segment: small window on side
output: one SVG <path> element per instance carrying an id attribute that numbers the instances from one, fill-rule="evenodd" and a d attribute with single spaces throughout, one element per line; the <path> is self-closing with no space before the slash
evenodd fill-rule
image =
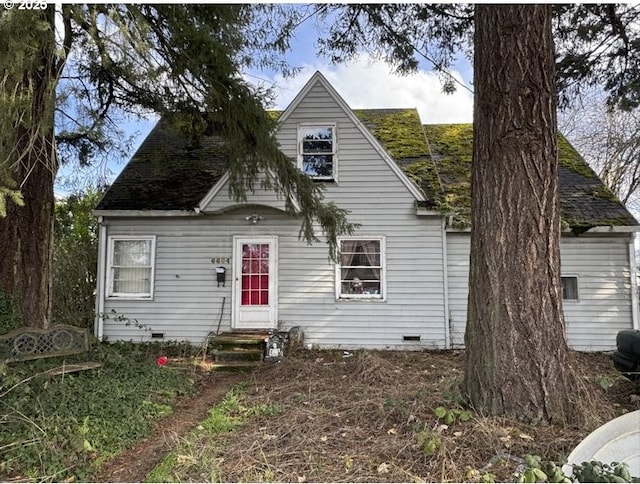
<path id="1" fill-rule="evenodd" d="M 579 299 L 578 288 L 578 284 L 577 277 L 573 276 L 566 277 L 561 277 L 562 298 L 563 300 L 576 301 Z"/>

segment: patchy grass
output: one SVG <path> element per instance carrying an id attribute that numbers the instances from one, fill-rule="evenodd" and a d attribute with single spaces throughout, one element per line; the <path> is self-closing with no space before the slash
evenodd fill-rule
<path id="1" fill-rule="evenodd" d="M 277 404 L 258 403 L 254 405 L 250 405 L 246 385 L 240 384 L 230 391 L 219 404 L 215 405 L 210 411 L 206 419 L 199 424 L 182 439 L 176 450 L 166 455 L 147 476 L 146 482 L 178 482 L 186 479 L 204 482 L 216 482 L 224 479 L 221 473 L 221 466 L 224 461 L 223 453 L 224 449 L 220 444 L 224 437 L 246 424 L 252 419 L 265 416 L 274 417 L 282 414 L 282 408 Z M 250 481 L 258 481 L 273 480 L 268 478 L 268 474 L 255 475 Z"/>

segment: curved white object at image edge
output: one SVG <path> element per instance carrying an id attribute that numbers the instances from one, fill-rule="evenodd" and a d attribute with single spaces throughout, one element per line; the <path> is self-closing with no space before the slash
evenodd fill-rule
<path id="1" fill-rule="evenodd" d="M 563 471 L 568 477 L 572 472 L 572 464 L 580 464 L 593 460 L 608 464 L 615 462 L 623 462 L 628 464 L 631 476 L 640 477 L 640 409 L 623 415 L 604 424 L 595 430 L 576 446 L 568 458 L 568 463 L 563 467 Z"/>

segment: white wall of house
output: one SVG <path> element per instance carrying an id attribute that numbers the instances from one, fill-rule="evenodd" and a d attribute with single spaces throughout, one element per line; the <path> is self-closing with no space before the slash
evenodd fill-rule
<path id="1" fill-rule="evenodd" d="M 563 235 L 561 242 L 561 275 L 577 277 L 579 297 L 578 301 L 563 301 L 568 343 L 573 349 L 589 351 L 604 351 L 616 349 L 615 338 L 619 330 L 632 328 L 632 309 L 629 252 L 629 236 L 624 233 L 616 236 L 588 235 L 577 236 Z M 464 335 L 467 308 L 470 234 L 450 232 L 447 235 L 449 307 L 449 321 L 453 347 L 460 347 L 464 346 Z"/>
<path id="2" fill-rule="evenodd" d="M 298 239 L 299 222 L 274 209 L 264 208 L 261 212 L 265 219 L 257 225 L 248 224 L 245 218 L 253 209 L 232 210 L 219 216 L 133 219 L 110 219 L 106 229 L 109 236 L 125 235 L 156 236 L 154 296 L 152 300 L 133 300 L 121 298 L 106 298 L 104 305 L 104 335 L 110 340 L 148 341 L 152 333 L 162 333 L 165 340 L 188 340 L 196 344 L 203 343 L 208 333 L 217 330 L 224 297 L 225 304 L 220 331 L 231 329 L 233 264 L 222 264 L 228 268 L 226 287 L 218 287 L 215 278 L 215 266 L 210 259 L 232 257 L 233 236 L 274 235 L 278 236 L 278 320 L 284 329 L 299 325 L 304 329 L 307 343 L 322 347 L 345 348 L 408 348 L 445 347 L 442 260 L 439 224 L 434 220 L 414 221 L 415 230 L 396 234 L 389 232 L 386 238 L 387 296 L 385 301 L 337 301 L 335 295 L 335 266 L 328 259 L 327 246 L 321 243 L 310 246 Z M 118 314 L 147 327 L 145 331 L 116 319 Z M 420 342 L 402 340 L 405 335 L 422 337 Z M 415 247 L 415 240 L 424 240 L 422 248 Z"/>

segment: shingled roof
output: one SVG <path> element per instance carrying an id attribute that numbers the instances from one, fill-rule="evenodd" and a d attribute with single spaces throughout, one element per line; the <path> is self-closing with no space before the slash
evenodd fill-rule
<path id="1" fill-rule="evenodd" d="M 472 145 L 472 124 L 422 125 L 417 109 L 366 109 L 353 112 L 394 159 L 407 175 L 425 194 L 424 206 L 453 214 L 454 223 L 459 226 L 469 226 L 471 217 L 470 188 Z M 98 205 L 96 210 L 193 210 L 224 173 L 224 161 L 218 148 L 220 143 L 209 137 L 197 145 L 169 127 L 168 123 L 160 121 L 148 136 Z M 564 226 L 580 231 L 596 226 L 619 226 L 638 225 L 637 221 L 606 187 L 584 160 L 563 136 L 558 136 L 559 164 L 559 188 L 561 215 Z"/>
<path id="2" fill-rule="evenodd" d="M 153 129 L 99 203 L 95 210 L 132 210 L 137 211 L 160 210 L 193 210 L 224 173 L 224 160 L 220 153 L 219 144 L 213 137 L 205 138 L 197 144 L 170 127 L 168 122 L 161 119 Z"/>

